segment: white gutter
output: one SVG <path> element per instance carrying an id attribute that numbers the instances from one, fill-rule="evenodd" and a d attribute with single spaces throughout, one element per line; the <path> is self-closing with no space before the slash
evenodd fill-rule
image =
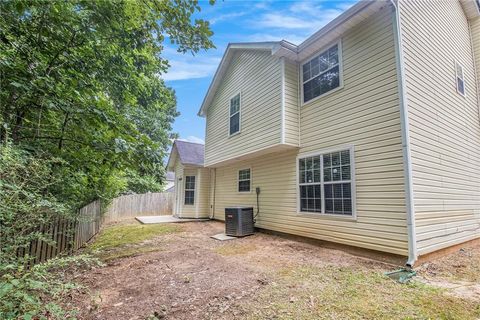
<path id="1" fill-rule="evenodd" d="M 395 10 L 394 19 L 394 29 L 395 45 L 397 64 L 399 86 L 400 108 L 402 142 L 403 160 L 405 176 L 405 190 L 406 206 L 409 256 L 406 265 L 412 268 L 418 257 L 416 242 L 415 217 L 414 198 L 413 189 L 411 151 L 410 146 L 409 126 L 408 109 L 408 104 L 406 92 L 405 71 L 403 55 L 402 33 L 400 19 L 400 8 L 394 0 L 390 0 Z"/>

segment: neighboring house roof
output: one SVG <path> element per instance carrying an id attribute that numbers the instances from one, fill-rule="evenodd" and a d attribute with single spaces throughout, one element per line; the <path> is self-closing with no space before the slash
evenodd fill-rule
<path id="1" fill-rule="evenodd" d="M 179 161 L 184 165 L 199 166 L 204 166 L 204 144 L 190 142 L 179 140 L 175 140 L 170 155 L 167 165 L 167 170 L 174 170 L 174 163 L 178 156 Z"/>
<path id="2" fill-rule="evenodd" d="M 284 40 L 273 42 L 239 43 L 229 43 L 211 83 L 198 113 L 199 116 L 204 116 L 207 109 L 212 102 L 213 98 L 218 87 L 221 83 L 222 78 L 225 74 L 235 52 L 239 50 L 270 50 L 273 56 L 284 57 L 294 61 L 301 61 L 336 39 L 348 30 L 359 24 L 359 23 L 368 19 L 371 15 L 382 7 L 389 4 L 388 2 L 380 1 L 360 1 L 308 38 L 298 46 Z"/>

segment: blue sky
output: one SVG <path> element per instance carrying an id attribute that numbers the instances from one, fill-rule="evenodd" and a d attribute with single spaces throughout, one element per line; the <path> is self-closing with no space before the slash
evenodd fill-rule
<path id="1" fill-rule="evenodd" d="M 214 6 L 210 6 L 207 1 L 200 2 L 203 10 L 194 17 L 209 20 L 214 34 L 212 38 L 216 48 L 201 52 L 196 55 L 177 53 L 175 48 L 167 46 L 163 54 L 169 61 L 171 66 L 167 74 L 162 75 L 169 86 L 176 90 L 177 97 L 177 109 L 181 114 L 174 123 L 174 132 L 178 132 L 181 139 L 196 142 L 203 142 L 205 130 L 205 120 L 196 115 L 225 49 L 229 42 L 277 41 L 284 39 L 293 43 L 298 44 L 354 4 L 356 0 L 318 1 L 248 1 L 218 0 Z"/>

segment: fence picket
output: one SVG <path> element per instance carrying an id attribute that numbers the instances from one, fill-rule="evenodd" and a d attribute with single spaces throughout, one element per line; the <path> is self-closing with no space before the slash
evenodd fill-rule
<path id="1" fill-rule="evenodd" d="M 146 194 L 126 195 L 115 198 L 102 214 L 102 201 L 96 200 L 85 206 L 79 209 L 77 218 L 73 220 L 68 220 L 64 218 L 58 218 L 50 225 L 41 225 L 38 230 L 47 238 L 55 242 L 52 244 L 42 240 L 31 241 L 30 245 L 23 249 L 16 251 L 19 257 L 24 256 L 28 254 L 32 259 L 28 266 L 46 261 L 57 256 L 62 253 L 71 253 L 81 248 L 99 232 L 103 224 L 131 218 L 138 216 L 171 215 L 173 210 L 174 193 L 148 193 Z"/>

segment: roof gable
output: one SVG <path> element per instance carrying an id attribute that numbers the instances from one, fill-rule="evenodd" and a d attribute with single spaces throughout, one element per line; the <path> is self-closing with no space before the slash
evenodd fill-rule
<path id="1" fill-rule="evenodd" d="M 273 42 L 239 43 L 230 43 L 227 47 L 202 103 L 198 115 L 204 117 L 207 109 L 212 102 L 216 92 L 226 72 L 236 50 L 270 50 L 273 55 L 287 58 L 293 61 L 301 61 L 338 38 L 344 33 L 370 17 L 375 12 L 379 10 L 382 6 L 389 5 L 389 2 L 383 1 L 368 1 L 364 0 L 358 2 L 339 16 L 333 20 L 311 36 L 298 46 L 285 40 Z"/>
<path id="2" fill-rule="evenodd" d="M 204 144 L 190 142 L 179 140 L 175 140 L 173 145 L 167 165 L 167 170 L 174 170 L 175 163 L 178 157 L 181 164 L 185 165 L 198 166 L 203 166 L 204 162 Z"/>

